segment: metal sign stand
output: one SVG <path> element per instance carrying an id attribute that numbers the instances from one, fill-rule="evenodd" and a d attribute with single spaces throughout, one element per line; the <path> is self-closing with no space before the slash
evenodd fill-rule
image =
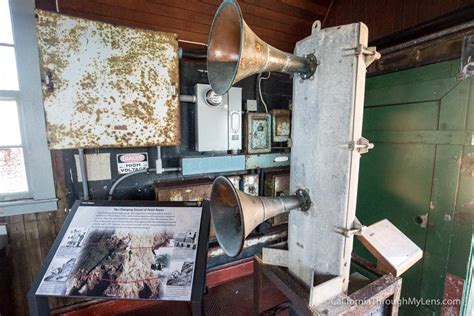
<path id="1" fill-rule="evenodd" d="M 51 312 L 48 301 L 48 296 L 36 295 L 39 286 L 44 278 L 48 268 L 70 224 L 79 206 L 83 205 L 116 206 L 131 206 L 170 207 L 191 207 L 202 206 L 202 212 L 195 264 L 193 282 L 190 302 L 193 316 L 204 315 L 203 298 L 205 291 L 208 242 L 209 236 L 210 221 L 209 200 L 202 202 L 166 202 L 144 201 L 89 201 L 85 204 L 81 201 L 76 201 L 73 206 L 54 242 L 47 256 L 44 260 L 40 270 L 27 295 L 30 315 L 35 316 L 39 316 L 50 315 Z"/>

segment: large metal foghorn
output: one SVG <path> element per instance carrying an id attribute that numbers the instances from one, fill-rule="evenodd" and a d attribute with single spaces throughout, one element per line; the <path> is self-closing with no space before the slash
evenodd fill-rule
<path id="1" fill-rule="evenodd" d="M 251 30 L 243 19 L 240 8 L 235 0 L 224 0 L 216 12 L 210 32 L 207 54 L 207 66 L 209 82 L 213 90 L 218 94 L 222 95 L 226 93 L 233 84 L 251 75 L 264 72 L 273 71 L 291 73 L 300 73 L 303 79 L 308 78 L 315 72 L 317 64 L 314 54 L 302 57 L 284 52 L 273 47 L 262 40 Z"/>
<path id="2" fill-rule="evenodd" d="M 260 224 L 266 220 L 279 214 L 299 208 L 305 212 L 310 206 L 310 201 L 306 191 L 298 190 L 295 195 L 278 197 L 273 198 L 253 196 L 235 189 L 231 181 L 224 177 L 219 177 L 214 180 L 210 198 L 210 206 L 211 216 L 218 242 L 221 247 L 227 255 L 234 257 L 238 255 L 242 249 L 246 237 Z"/>

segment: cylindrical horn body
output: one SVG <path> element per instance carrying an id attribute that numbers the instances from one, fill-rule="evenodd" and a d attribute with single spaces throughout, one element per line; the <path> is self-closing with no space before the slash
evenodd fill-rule
<path id="1" fill-rule="evenodd" d="M 316 63 L 315 59 L 301 57 L 281 51 L 264 42 L 251 30 L 243 19 L 240 8 L 235 0 L 225 0 L 218 9 L 214 18 L 209 37 L 207 56 L 207 66 L 209 82 L 212 88 L 216 93 L 221 95 L 226 93 L 234 83 L 253 74 L 271 71 L 295 73 L 300 73 L 306 76 L 310 76 L 316 68 Z"/>
<path id="2" fill-rule="evenodd" d="M 212 188 L 210 200 L 210 208 L 212 220 L 217 239 L 221 247 L 227 255 L 234 257 L 238 255 L 242 249 L 245 238 L 260 224 L 266 220 L 279 214 L 284 213 L 302 206 L 307 202 L 304 197 L 296 195 L 271 198 L 254 196 L 245 193 L 235 189 L 232 183 L 226 177 L 219 177 L 214 180 Z"/>

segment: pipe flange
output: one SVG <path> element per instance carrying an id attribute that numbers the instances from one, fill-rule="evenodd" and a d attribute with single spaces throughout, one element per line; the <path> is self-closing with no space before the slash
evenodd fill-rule
<path id="1" fill-rule="evenodd" d="M 303 80 L 311 78 L 314 74 L 317 68 L 318 64 L 318 63 L 317 59 L 315 55 L 311 53 L 311 54 L 306 55 L 305 57 L 308 62 L 308 64 L 307 62 L 308 68 L 306 72 L 300 74 L 300 75 Z"/>
<path id="2" fill-rule="evenodd" d="M 302 189 L 298 189 L 295 193 L 300 199 L 301 200 L 300 209 L 301 211 L 306 212 L 309 210 L 312 204 L 311 199 L 308 192 L 306 190 Z"/>

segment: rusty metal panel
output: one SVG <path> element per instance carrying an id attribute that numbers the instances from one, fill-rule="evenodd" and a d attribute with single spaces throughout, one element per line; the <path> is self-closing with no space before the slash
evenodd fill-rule
<path id="1" fill-rule="evenodd" d="M 228 176 L 230 177 L 226 177 L 229 179 L 236 189 L 240 189 L 240 185 L 241 177 L 239 176 Z"/>
<path id="2" fill-rule="evenodd" d="M 258 196 L 259 194 L 259 175 L 257 174 L 248 174 L 242 176 L 243 188 L 243 192 L 244 192 L 251 195 Z"/>
<path id="3" fill-rule="evenodd" d="M 290 111 L 283 109 L 273 109 L 272 112 L 272 136 L 273 142 L 287 142 L 290 136 L 291 124 Z"/>
<path id="4" fill-rule="evenodd" d="M 274 197 L 286 195 L 289 195 L 290 174 L 286 173 L 280 173 L 267 173 L 265 176 L 264 190 L 265 196 Z M 288 222 L 288 213 L 283 213 L 285 214 L 280 214 L 271 219 L 274 225 L 282 223 Z"/>
<path id="5" fill-rule="evenodd" d="M 209 198 L 211 190 L 212 185 L 212 181 L 205 181 L 199 180 L 197 181 L 189 181 L 185 182 L 179 181 L 166 181 L 155 185 L 155 194 L 156 200 L 161 201 L 202 201 Z M 229 176 L 228 178 L 233 184 L 235 188 L 239 189 L 240 176 Z"/>
<path id="6" fill-rule="evenodd" d="M 267 173 L 265 180 L 265 195 L 271 197 L 275 197 L 285 195 L 289 195 L 289 187 L 290 177 L 288 173 L 280 174 L 282 173 Z"/>
<path id="7" fill-rule="evenodd" d="M 163 187 L 156 187 L 155 190 L 156 199 L 160 201 L 202 201 L 206 198 L 209 198 L 212 184 L 212 182 L 208 182 L 206 183 L 198 183 L 175 185 L 171 184 L 167 184 Z"/>
<path id="8" fill-rule="evenodd" d="M 271 118 L 270 114 L 262 113 L 247 113 L 245 117 L 245 147 L 246 153 L 250 154 L 255 153 L 266 153 L 271 151 Z"/>
<path id="9" fill-rule="evenodd" d="M 167 146 L 178 145 L 180 137 L 179 116 L 179 95 L 178 48 L 177 35 L 173 34 L 125 27 L 37 10 L 37 28 L 43 87 L 44 105 L 46 116 L 49 145 L 50 149 L 104 147 Z"/>

